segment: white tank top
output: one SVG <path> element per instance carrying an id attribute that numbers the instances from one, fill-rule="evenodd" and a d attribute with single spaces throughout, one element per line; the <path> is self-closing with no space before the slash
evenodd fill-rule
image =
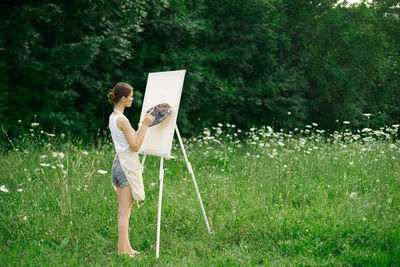
<path id="1" fill-rule="evenodd" d="M 125 136 L 124 132 L 117 127 L 116 122 L 119 117 L 126 117 L 122 114 L 114 114 L 112 113 L 109 118 L 109 126 L 114 144 L 116 152 L 119 153 L 125 152 L 129 147 L 129 144 Z"/>

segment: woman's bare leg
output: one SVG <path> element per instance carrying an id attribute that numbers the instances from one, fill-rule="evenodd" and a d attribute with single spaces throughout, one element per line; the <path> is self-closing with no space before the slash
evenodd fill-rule
<path id="1" fill-rule="evenodd" d="M 130 187 L 129 185 L 122 188 L 120 187 L 116 187 L 117 196 L 119 205 L 118 212 L 118 254 L 122 254 L 125 252 L 129 254 L 133 254 L 138 253 L 132 249 L 131 245 L 130 245 L 128 232 L 129 228 L 129 221 L 133 200 Z"/>

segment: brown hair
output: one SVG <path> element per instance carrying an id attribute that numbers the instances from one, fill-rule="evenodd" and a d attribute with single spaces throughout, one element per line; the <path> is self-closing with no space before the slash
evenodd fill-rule
<path id="1" fill-rule="evenodd" d="M 128 84 L 123 82 L 119 82 L 113 87 L 112 91 L 108 94 L 109 102 L 115 104 L 116 104 L 120 101 L 123 96 L 128 97 L 130 94 L 134 89 L 133 87 Z"/>

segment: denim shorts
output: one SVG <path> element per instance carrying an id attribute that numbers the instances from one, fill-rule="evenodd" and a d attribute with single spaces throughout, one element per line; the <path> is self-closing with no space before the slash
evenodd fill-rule
<path id="1" fill-rule="evenodd" d="M 112 184 L 116 186 L 123 187 L 127 186 L 129 184 L 127 179 L 124 173 L 119 160 L 118 156 L 117 156 L 114 161 L 112 168 L 112 176 L 111 178 Z"/>

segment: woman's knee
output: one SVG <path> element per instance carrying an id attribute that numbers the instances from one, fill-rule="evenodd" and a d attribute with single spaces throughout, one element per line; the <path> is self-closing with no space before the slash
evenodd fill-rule
<path id="1" fill-rule="evenodd" d="M 119 220 L 120 220 L 125 221 L 123 220 L 128 220 L 130 216 L 130 210 L 122 210 L 120 209 L 118 213 L 118 216 Z"/>

